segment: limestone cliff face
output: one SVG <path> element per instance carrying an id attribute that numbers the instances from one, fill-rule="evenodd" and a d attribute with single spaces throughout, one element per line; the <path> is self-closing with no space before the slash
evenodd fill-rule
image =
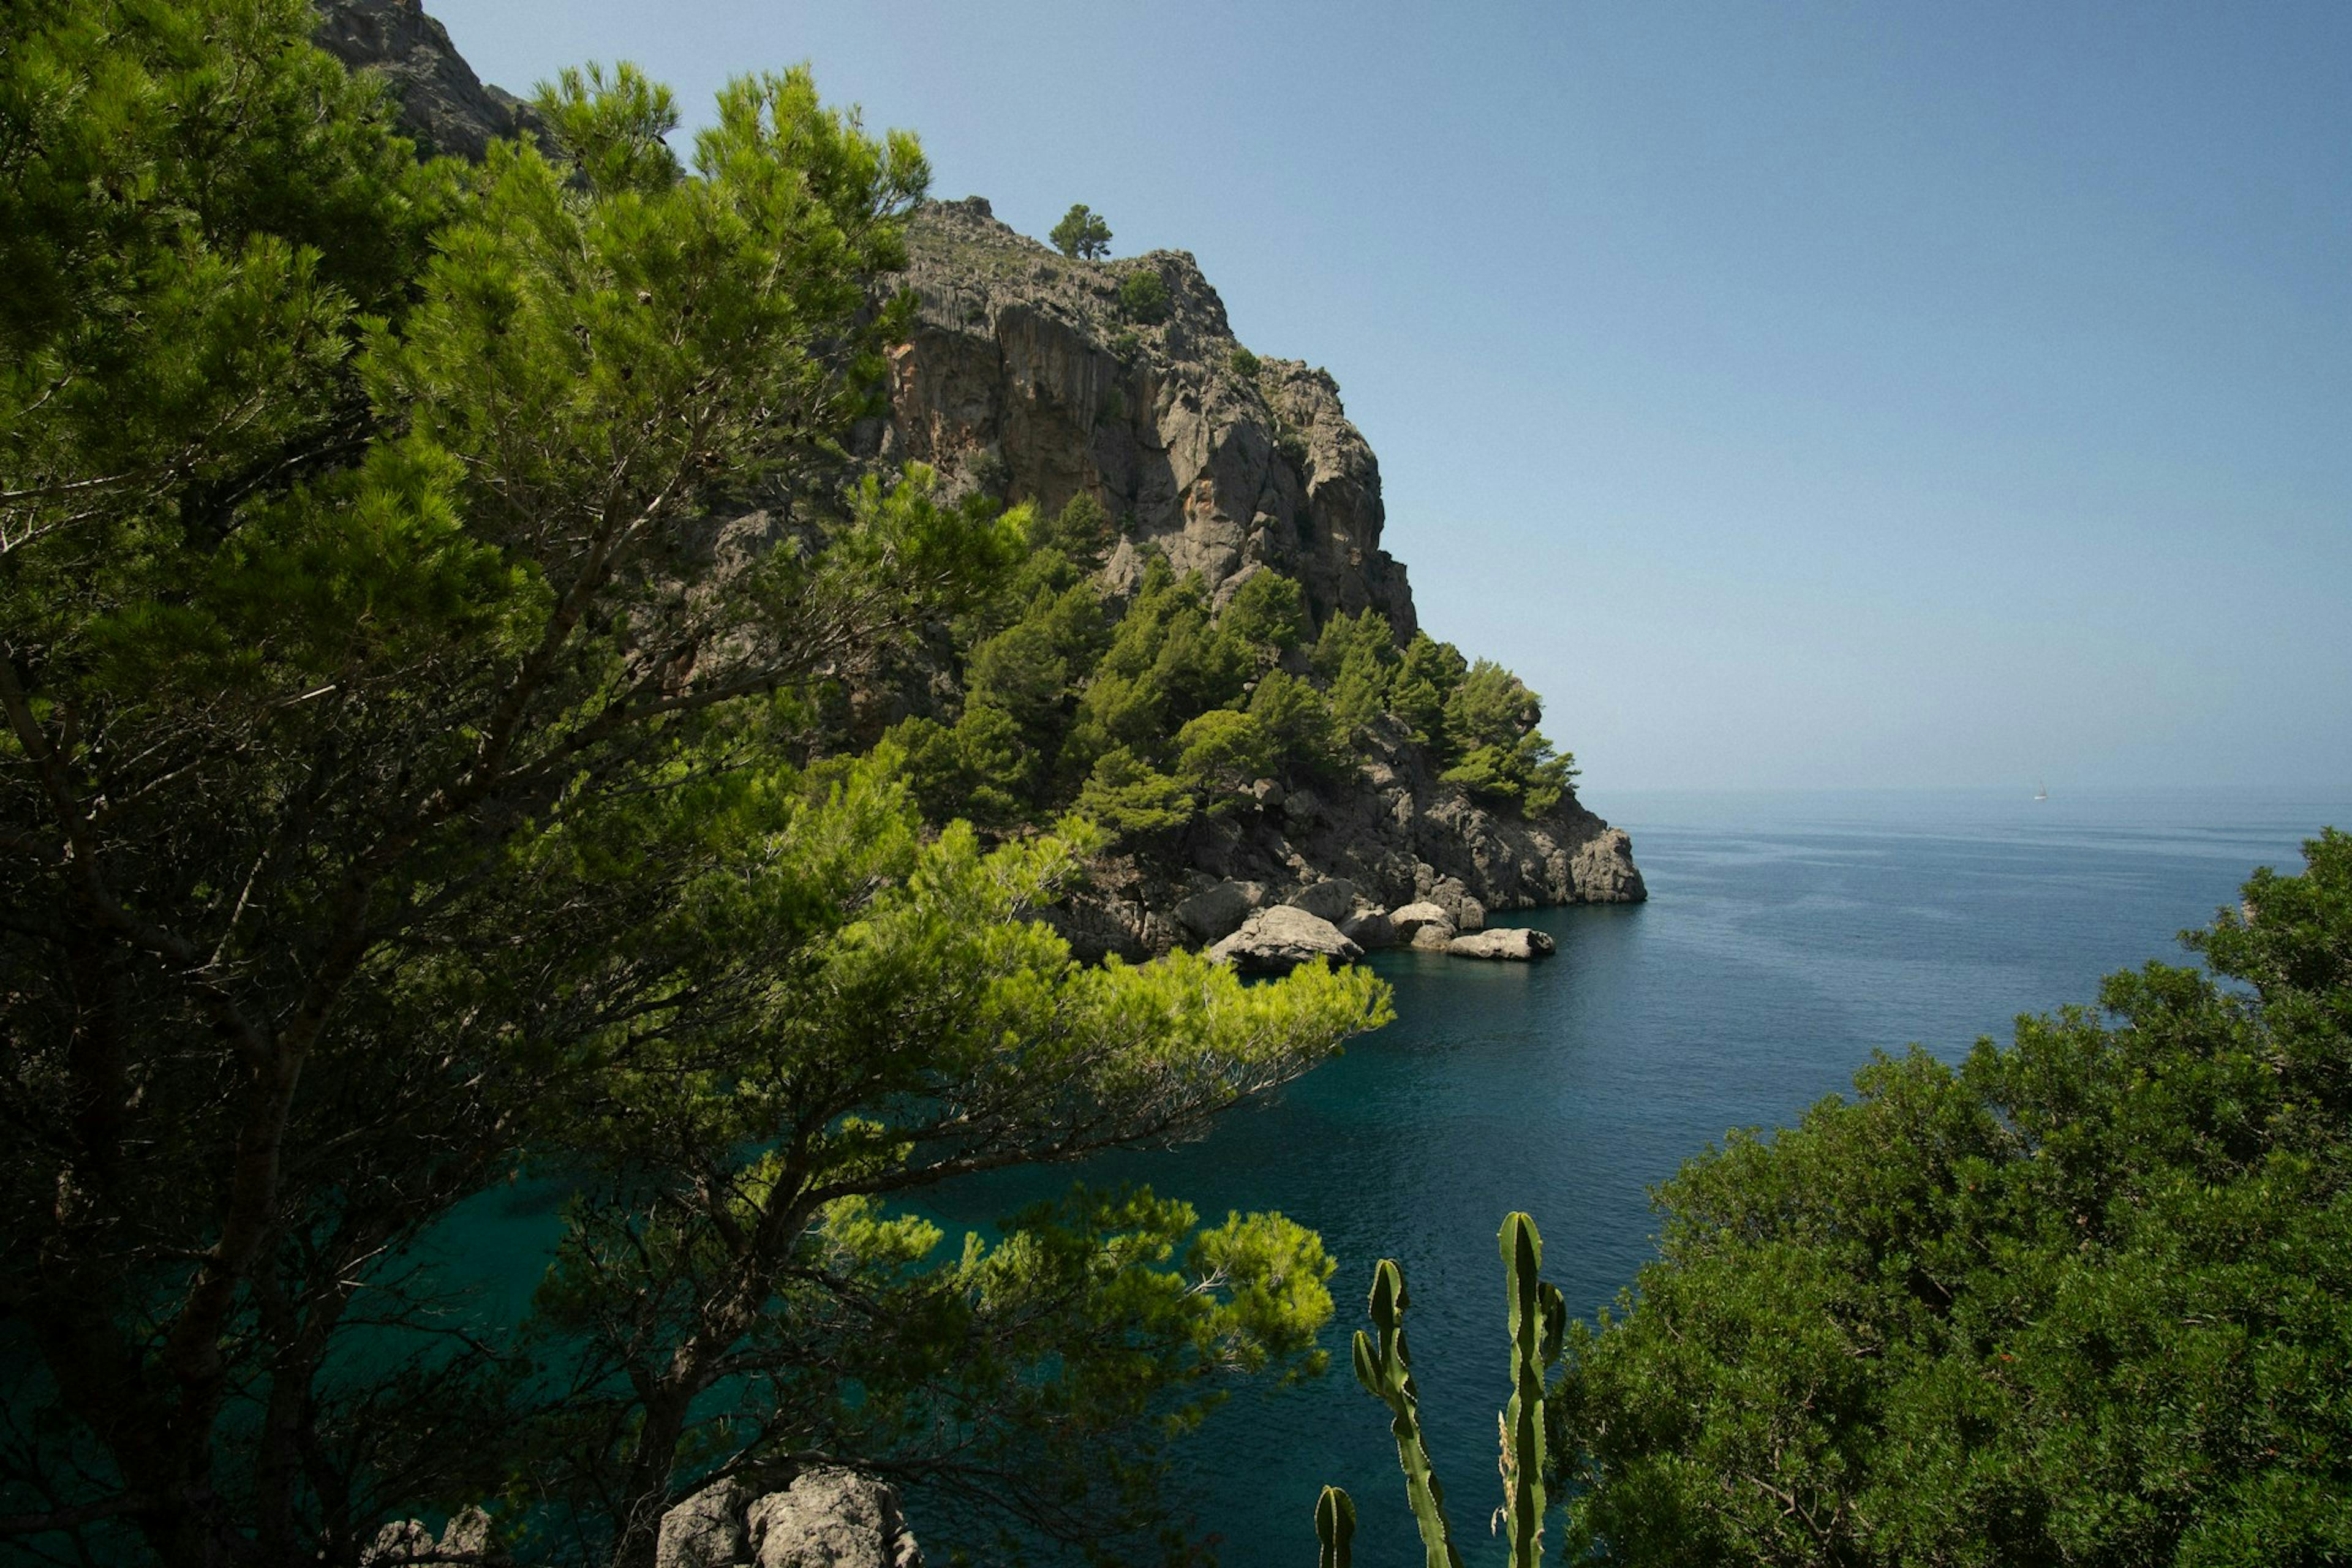
<path id="1" fill-rule="evenodd" d="M 1232 587 L 1256 564 L 1276 567 L 1303 585 L 1318 619 L 1376 607 L 1408 637 L 1417 624 L 1403 566 L 1379 547 L 1383 521 L 1377 459 L 1344 412 L 1331 377 L 1294 361 L 1263 360 L 1254 374 L 1234 367 L 1234 342 L 1220 299 L 1187 253 L 1161 251 L 1112 262 L 1068 259 L 995 220 L 982 199 L 926 205 L 911 223 L 908 272 L 896 280 L 919 299 L 919 324 L 893 358 L 893 417 L 867 439 L 882 460 L 920 460 L 983 488 L 1055 509 L 1083 489 L 1100 501 L 1126 535 L 1107 569 L 1114 588 L 1130 587 L 1141 572 L 1139 546 L 1159 545 L 1180 573 L 1199 571 L 1213 591 Z M 1139 272 L 1156 276 L 1166 293 L 1164 319 L 1139 321 L 1120 308 L 1119 285 Z"/>

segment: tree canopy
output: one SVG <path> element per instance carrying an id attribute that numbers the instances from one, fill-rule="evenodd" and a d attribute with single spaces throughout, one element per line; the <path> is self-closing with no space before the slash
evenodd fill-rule
<path id="1" fill-rule="evenodd" d="M 2332 830 L 2308 844 L 2302 875 L 2259 871 L 2210 930 L 2184 934 L 2204 970 L 2155 963 L 2107 978 L 2098 1005 L 2021 1020 L 2012 1045 L 1984 1042 L 1956 1069 L 1917 1051 L 1866 1068 L 1852 1099 L 1832 1098 L 1769 1141 L 1745 1134 L 1688 1165 L 1656 1195 L 1665 1219 L 1662 1253 L 1598 1329 L 1579 1331 L 1551 1415 L 1568 1484 L 1572 1557 L 1626 1563 L 2219 1565 L 2336 1563 L 2352 1554 L 2352 837 Z"/>
<path id="2" fill-rule="evenodd" d="M 1108 256 L 1112 232 L 1106 220 L 1084 204 L 1074 204 L 1048 234 L 1051 241 L 1064 256 L 1085 259 L 1098 259 Z"/>
<path id="3" fill-rule="evenodd" d="M 0 1111 L 13 1145 L 0 1184 L 10 1255 L 0 1326 L 19 1363 L 0 1444 L 0 1535 L 59 1561 L 355 1563 L 383 1521 L 488 1501 L 505 1545 L 531 1560 L 649 1563 L 660 1512 L 711 1479 L 829 1457 L 979 1495 L 1031 1521 L 1097 1539 L 1149 1519 L 1153 1467 L 1231 1373 L 1307 1367 L 1328 1268 L 1312 1237 L 1274 1215 L 1196 1230 L 1184 1205 L 1144 1193 L 1077 1194 L 958 1248 L 894 1204 L 953 1174 L 1176 1136 L 1293 1077 L 1386 1013 L 1377 982 L 1319 971 L 1251 988 L 1196 960 L 1083 970 L 1030 912 L 1063 887 L 1094 832 L 1080 822 L 985 848 L 967 827 L 925 832 L 898 750 L 845 753 L 825 719 L 841 689 L 934 626 L 978 616 L 1033 564 L 1030 515 L 942 499 L 928 472 L 856 480 L 842 449 L 906 308 L 873 300 L 928 171 L 911 135 L 868 135 L 799 71 L 736 79 L 681 165 L 668 95 L 631 68 L 567 72 L 539 95 L 550 144 L 495 144 L 480 167 L 416 163 L 377 93 L 312 48 L 300 1 L 35 0 L 0 63 Z M 458 1206 L 522 1177 L 569 1192 L 554 1261 L 522 1339 L 490 1331 L 418 1246 Z M 1100 618 L 1064 584 L 982 680 L 996 754 L 1057 714 L 1013 653 L 1094 658 Z M 1100 520 L 1076 517 L 1056 548 L 1097 548 Z"/>

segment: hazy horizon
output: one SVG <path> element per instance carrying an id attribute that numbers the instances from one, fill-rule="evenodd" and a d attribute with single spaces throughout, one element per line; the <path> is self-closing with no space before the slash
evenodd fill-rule
<path id="1" fill-rule="evenodd" d="M 1106 215 L 1118 257 L 1162 247 L 1195 253 L 1250 347 L 1328 366 L 1383 466 L 1389 532 L 1432 633 L 1510 665 L 1548 698 L 1548 731 L 1580 756 L 1585 795 L 1606 816 L 1612 789 L 1751 787 L 2238 788 L 2326 795 L 2352 777 L 2352 8 L 2073 10 L 1998 5 L 1947 10 L 1546 6 L 1426 16 L 1395 6 L 1168 12 L 1034 4 L 1011 19 L 929 5 L 853 11 L 730 0 L 658 9 L 611 0 L 427 0 L 482 77 L 520 91 L 570 62 L 632 58 L 676 88 L 690 126 L 728 74 L 810 60 L 825 97 L 922 134 L 940 197 L 982 194 L 1014 228 L 1041 236 L 1074 200 Z"/>

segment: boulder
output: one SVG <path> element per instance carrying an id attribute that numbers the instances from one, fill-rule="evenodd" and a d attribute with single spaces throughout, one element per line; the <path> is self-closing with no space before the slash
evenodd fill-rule
<path id="1" fill-rule="evenodd" d="M 1289 905 L 1276 905 L 1251 917 L 1240 929 L 1209 949 L 1209 957 L 1247 972 L 1281 973 L 1319 957 L 1337 964 L 1360 958 L 1363 949 L 1328 921 Z"/>
<path id="2" fill-rule="evenodd" d="M 1444 951 L 1453 956 L 1488 960 L 1527 961 L 1553 953 L 1556 943 L 1548 933 L 1529 928 L 1496 928 L 1454 937 L 1445 944 Z"/>
<path id="3" fill-rule="evenodd" d="M 922 1555 L 901 1514 L 895 1488 L 845 1469 L 824 1467 L 802 1474 L 784 1490 L 760 1498 L 747 1511 L 747 1531 L 756 1568 L 921 1568 Z"/>
<path id="4" fill-rule="evenodd" d="M 1480 931 L 1485 925 L 1486 909 L 1484 903 L 1472 893 L 1467 886 L 1457 878 L 1446 877 L 1436 882 L 1426 894 L 1426 900 L 1442 909 L 1457 931 L 1467 932 Z"/>
<path id="5" fill-rule="evenodd" d="M 1454 928 L 1448 923 L 1442 921 L 1421 925 L 1413 931 L 1407 945 L 1417 951 L 1444 952 L 1454 937 Z"/>
<path id="6" fill-rule="evenodd" d="M 1344 936 L 1368 951 L 1397 946 L 1399 938 L 1386 912 L 1377 908 L 1358 910 L 1339 923 L 1339 930 Z"/>
<path id="7" fill-rule="evenodd" d="M 751 1496 L 738 1479 L 730 1479 L 694 1494 L 664 1514 L 658 1530 L 656 1560 L 656 1568 L 735 1568 L 752 1560 L 745 1520 Z"/>
<path id="8" fill-rule="evenodd" d="M 1347 918 L 1355 907 L 1357 896 L 1355 883 L 1343 879 L 1326 879 L 1303 889 L 1284 901 L 1290 906 L 1302 910 L 1320 919 L 1336 924 Z"/>
<path id="9" fill-rule="evenodd" d="M 396 1568 L 400 1564 L 438 1563 L 489 1563 L 492 1554 L 491 1519 L 480 1507 L 467 1507 L 451 1518 L 437 1540 L 421 1521 L 414 1519 L 386 1523 L 359 1557 L 363 1568 Z"/>
<path id="10" fill-rule="evenodd" d="M 1177 922 L 1198 942 L 1213 942 L 1234 932 L 1265 901 L 1265 889 L 1258 883 L 1223 880 L 1179 903 L 1173 912 Z"/>
<path id="11" fill-rule="evenodd" d="M 1456 929 L 1447 912 L 1433 902 L 1418 901 L 1390 910 L 1388 920 L 1400 941 L 1411 942 L 1418 931 L 1426 926 L 1443 926 L 1449 939 Z"/>
<path id="12" fill-rule="evenodd" d="M 902 1515 L 895 1488 L 844 1468 L 826 1467 L 804 1471 L 782 1489 L 761 1495 L 733 1479 L 707 1489 L 670 1510 L 662 1520 L 656 1545 L 656 1568 L 921 1568 L 923 1556 Z"/>

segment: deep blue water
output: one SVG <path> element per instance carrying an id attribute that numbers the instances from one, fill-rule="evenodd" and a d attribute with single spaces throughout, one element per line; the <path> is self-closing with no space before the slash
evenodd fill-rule
<path id="1" fill-rule="evenodd" d="M 1731 1127 L 1779 1125 L 1847 1083 L 1872 1050 L 1916 1043 L 1953 1058 L 1986 1033 L 2005 1038 L 2015 1016 L 2093 1000 L 2100 975 L 2157 956 L 2181 961 L 2174 933 L 2207 922 L 2256 864 L 2299 869 L 2298 844 L 2326 824 L 2352 826 L 2352 793 L 2333 801 L 2181 794 L 2030 798 L 1991 794 L 1624 795 L 1591 802 L 1632 832 L 1652 902 L 1505 916 L 1553 932 L 1559 953 L 1536 966 L 1489 965 L 1407 952 L 1371 961 L 1395 988 L 1399 1021 L 1258 1109 L 1183 1149 L 1111 1156 L 1080 1169 L 1088 1181 L 1136 1180 L 1192 1200 L 1211 1221 L 1232 1210 L 1278 1209 L 1319 1231 L 1338 1262 L 1331 1374 L 1301 1389 L 1235 1397 L 1192 1440 L 1182 1489 L 1199 1534 L 1218 1536 L 1228 1568 L 1314 1562 L 1311 1507 L 1322 1483 L 1344 1484 L 1360 1505 L 1359 1563 L 1407 1568 L 1420 1560 L 1382 1409 L 1349 1375 L 1347 1348 L 1376 1258 L 1397 1258 L 1414 1297 L 1407 1325 L 1433 1451 L 1465 1557 L 1486 1561 L 1486 1517 L 1496 1502 L 1495 1412 L 1508 1394 L 1496 1226 L 1513 1207 L 1531 1212 L 1546 1238 L 1546 1273 L 1587 1316 L 1631 1281 L 1655 1234 L 1645 1190 Z M 977 1225 L 1068 1181 L 1059 1170 L 969 1184 L 926 1207 L 950 1224 Z"/>

